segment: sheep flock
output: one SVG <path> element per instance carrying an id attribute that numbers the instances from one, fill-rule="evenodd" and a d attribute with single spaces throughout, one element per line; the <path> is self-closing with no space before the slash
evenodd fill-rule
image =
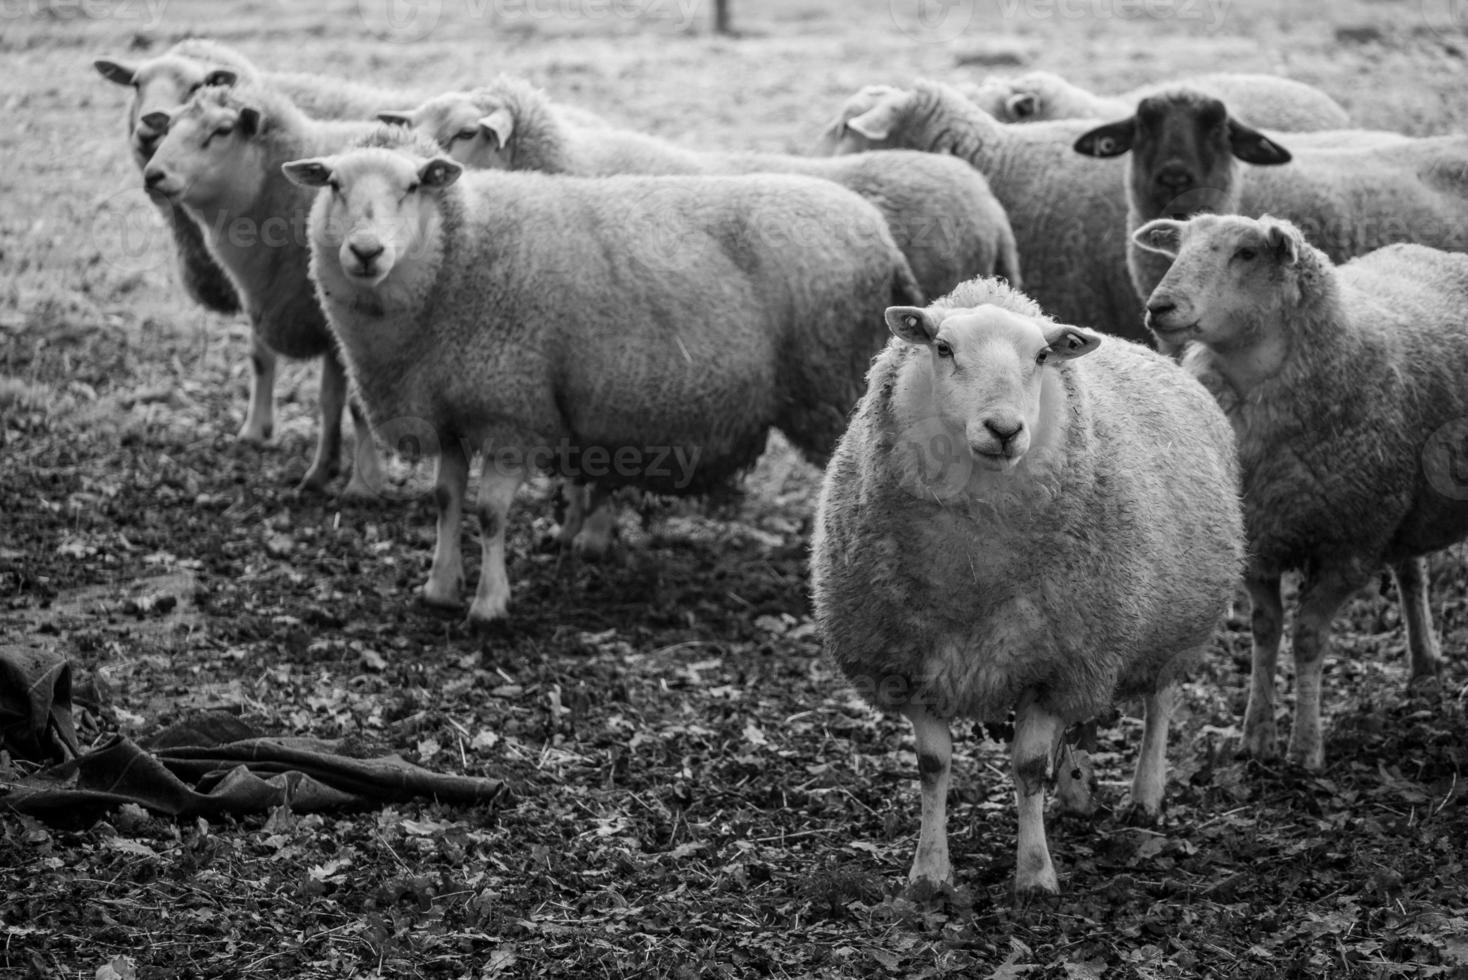
<path id="1" fill-rule="evenodd" d="M 1433 630 L 1427 557 L 1468 537 L 1468 496 L 1441 434 L 1468 416 L 1468 202 L 1468 135 L 1417 137 L 1357 128 L 1330 93 L 1279 76 L 1206 74 L 1098 96 L 1045 71 L 1015 78 L 882 80 L 853 92 L 805 154 L 714 153 L 595 114 L 517 77 L 466 78 L 453 92 L 391 90 L 258 64 L 223 42 L 191 38 L 143 59 L 97 51 L 96 72 L 129 92 L 114 124 L 166 229 L 182 292 L 201 307 L 248 320 L 250 391 L 238 439 L 256 445 L 272 439 L 276 358 L 321 359 L 319 441 L 299 493 L 326 493 L 343 469 L 342 412 L 355 422 L 343 503 L 391 506 L 385 459 L 413 448 L 436 466 L 436 541 L 420 599 L 465 612 L 474 628 L 514 629 L 517 607 L 504 534 L 527 480 L 558 479 L 568 502 L 560 541 L 589 556 L 615 549 L 613 508 L 632 494 L 702 497 L 737 485 L 777 430 L 825 477 L 809 511 L 811 604 L 830 660 L 868 705 L 912 724 L 922 816 L 908 887 L 923 895 L 955 886 L 945 825 L 954 722 L 1010 723 L 1018 836 L 1013 887 L 1021 897 L 1060 891 L 1042 817 L 1048 788 L 1066 809 L 1088 801 L 1073 730 L 1136 698 L 1145 709 L 1129 806 L 1142 823 L 1162 813 L 1175 687 L 1209 651 L 1229 611 L 1250 616 L 1253 652 L 1239 751 L 1317 771 L 1328 765 L 1319 681 L 1334 618 L 1346 599 L 1389 572 L 1398 589 L 1413 683 L 1433 684 L 1446 652 Z M 1288 576 L 1300 579 L 1291 643 L 1296 691 L 1289 741 L 1277 746 L 1276 674 Z M 468 605 L 460 540 L 466 511 L 477 517 L 483 558 Z M 267 240 L 271 227 L 306 230 Z"/>

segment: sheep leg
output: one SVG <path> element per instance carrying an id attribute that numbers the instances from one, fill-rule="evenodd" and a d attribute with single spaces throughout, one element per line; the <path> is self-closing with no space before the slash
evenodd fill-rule
<path id="1" fill-rule="evenodd" d="M 1167 763 L 1166 755 L 1168 731 L 1172 714 L 1177 701 L 1177 688 L 1171 685 L 1148 695 L 1144 699 L 1144 727 L 1142 741 L 1131 790 L 1131 805 L 1152 820 L 1160 815 L 1166 779 Z"/>
<path id="2" fill-rule="evenodd" d="M 1397 583 L 1402 618 L 1405 624 L 1411 667 L 1411 682 L 1433 679 L 1439 675 L 1443 665 L 1438 639 L 1433 628 L 1429 602 L 1430 586 L 1425 559 L 1415 558 L 1399 562 L 1391 567 Z"/>
<path id="3" fill-rule="evenodd" d="M 436 545 L 430 575 L 422 590 L 424 601 L 435 606 L 457 606 L 463 579 L 460 539 L 463 505 L 466 494 L 469 463 L 463 448 L 457 440 L 448 439 L 442 444 L 437 466 L 435 497 L 438 512 Z"/>
<path id="4" fill-rule="evenodd" d="M 1048 849 L 1044 824 L 1045 789 L 1049 780 L 1051 759 L 1064 726 L 1061 718 L 1044 710 L 1032 697 L 1026 696 L 1016 708 L 1014 737 L 1011 752 L 1018 818 L 1015 893 L 1022 896 L 1038 892 L 1058 894 L 1058 880 Z"/>
<path id="5" fill-rule="evenodd" d="M 252 336 L 250 395 L 246 418 L 237 436 L 240 441 L 255 445 L 265 445 L 273 435 L 273 403 L 277 356 L 261 339 L 257 333 Z"/>
<path id="6" fill-rule="evenodd" d="M 565 481 L 561 486 L 566 498 L 566 510 L 558 536 L 558 542 L 562 548 L 570 548 L 584 525 L 588 509 L 588 499 L 592 490 L 589 485 Z"/>
<path id="7" fill-rule="evenodd" d="M 617 526 L 616 515 L 611 492 L 598 485 L 592 485 L 587 492 L 587 506 L 589 513 L 572 542 L 574 552 L 583 558 L 597 559 L 604 558 L 612 549 Z"/>
<path id="8" fill-rule="evenodd" d="M 1275 757 L 1277 736 L 1274 706 L 1276 669 L 1282 633 L 1283 609 L 1280 578 L 1276 576 L 1250 577 L 1245 581 L 1251 598 L 1252 658 L 1249 695 L 1243 725 L 1243 752 L 1259 758 Z"/>
<path id="9" fill-rule="evenodd" d="M 929 713 L 922 705 L 910 705 L 903 711 L 913 727 L 920 784 L 921 811 L 919 839 L 916 856 L 908 877 L 909 887 L 920 886 L 934 888 L 952 884 L 952 874 L 946 831 L 946 802 L 951 775 L 952 738 L 948 722 Z"/>
<path id="10" fill-rule="evenodd" d="M 486 452 L 481 468 L 477 508 L 481 526 L 482 564 L 476 593 L 468 614 L 470 623 L 483 624 L 504 616 L 507 612 L 510 590 L 505 563 L 505 537 L 508 513 L 516 492 L 528 474 L 520 463 Z"/>
<path id="11" fill-rule="evenodd" d="M 338 471 L 341 446 L 341 420 L 347 401 L 348 384 L 344 367 L 334 350 L 328 350 L 323 357 L 319 397 L 319 421 L 320 427 L 314 458 L 298 489 L 305 491 L 323 491 L 330 480 Z"/>
<path id="12" fill-rule="evenodd" d="M 1313 771 L 1324 766 L 1324 753 L 1321 718 L 1321 682 L 1325 655 L 1329 646 L 1332 622 L 1341 605 L 1359 588 L 1359 582 L 1347 581 L 1339 572 L 1327 571 L 1309 578 L 1302 586 L 1297 617 L 1293 633 L 1293 650 L 1295 663 L 1296 705 L 1288 752 L 1289 760 Z"/>
<path id="13" fill-rule="evenodd" d="M 347 405 L 352 419 L 355 445 L 353 465 L 350 479 L 341 496 L 344 500 L 361 502 L 376 500 L 386 487 L 380 456 L 371 428 L 362 409 L 356 399 L 351 399 Z"/>

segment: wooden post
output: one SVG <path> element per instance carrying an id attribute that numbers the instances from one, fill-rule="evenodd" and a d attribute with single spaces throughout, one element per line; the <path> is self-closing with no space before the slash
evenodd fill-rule
<path id="1" fill-rule="evenodd" d="M 714 27 L 717 34 L 728 35 L 733 33 L 731 22 L 731 13 L 729 7 L 730 0 L 714 0 Z"/>

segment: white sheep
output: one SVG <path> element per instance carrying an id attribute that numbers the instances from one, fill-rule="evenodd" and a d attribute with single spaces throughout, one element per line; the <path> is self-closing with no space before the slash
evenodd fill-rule
<path id="1" fill-rule="evenodd" d="M 816 616 L 829 654 L 863 695 L 878 708 L 906 715 L 914 728 L 922 797 L 920 838 L 909 880 L 914 886 L 951 883 L 944 816 L 951 752 L 949 722 L 960 717 L 999 721 L 1016 712 L 1012 760 L 1019 815 L 1016 889 L 1058 891 L 1043 827 L 1043 788 L 1051 757 L 1065 725 L 1093 717 L 1120 696 L 1145 696 L 1145 730 L 1132 788 L 1132 803 L 1147 815 L 1159 812 L 1165 780 L 1165 750 L 1173 681 L 1210 639 L 1227 606 L 1241 564 L 1242 536 L 1232 438 L 1226 418 L 1200 384 L 1146 348 L 1054 322 L 1033 301 L 995 281 L 975 280 L 926 308 L 894 307 L 886 312 L 894 339 L 874 363 L 863 399 L 825 474 L 812 544 L 812 580 Z"/>
<path id="2" fill-rule="evenodd" d="M 284 94 L 309 116 L 371 120 L 376 109 L 386 101 L 404 97 L 404 93 L 319 75 L 260 71 L 242 52 L 210 39 L 192 38 L 176 43 L 160 55 L 138 62 L 114 58 L 98 58 L 93 65 L 104 79 L 132 90 L 126 123 L 130 154 L 141 172 L 166 132 L 169 115 L 207 84 L 263 84 Z M 153 197 L 166 223 L 176 252 L 181 281 L 190 297 L 211 311 L 231 315 L 242 308 L 232 282 L 211 256 L 200 228 L 175 201 Z M 253 338 L 251 388 L 248 411 L 238 436 L 245 442 L 264 444 L 273 435 L 273 395 L 276 367 L 274 352 L 255 334 Z"/>
<path id="3" fill-rule="evenodd" d="M 1186 222 L 1158 219 L 1136 231 L 1138 245 L 1163 251 L 1172 266 L 1149 300 L 1151 329 L 1189 347 L 1183 365 L 1201 379 L 1225 407 L 1238 437 L 1249 548 L 1247 583 L 1252 600 L 1253 664 L 1243 733 L 1245 750 L 1262 757 L 1275 755 L 1274 687 L 1282 624 L 1281 573 L 1297 570 L 1304 574 L 1292 639 L 1296 671 L 1296 703 L 1288 756 L 1313 770 L 1325 763 L 1320 714 L 1321 675 L 1335 613 L 1348 598 L 1389 566 L 1398 584 L 1413 679 L 1433 677 L 1442 661 L 1432 627 L 1424 555 L 1468 537 L 1468 497 L 1459 468 L 1468 393 L 1468 257 L 1413 245 L 1391 245 L 1337 267 L 1291 223 L 1277 219 L 1203 215 Z"/>
<path id="4" fill-rule="evenodd" d="M 182 207 L 201 227 L 212 256 L 229 275 L 259 341 L 272 351 L 291 358 L 323 358 L 320 397 L 321 425 L 315 455 L 300 485 L 304 489 L 321 490 L 337 471 L 341 445 L 341 415 L 348 402 L 346 376 L 308 276 L 309 245 L 304 230 L 314 194 L 289 182 L 279 168 L 289 160 L 330 151 L 375 128 L 377 123 L 309 120 L 278 92 L 252 87 L 209 86 L 196 92 L 168 121 L 165 134 L 143 172 L 148 191 Z M 348 498 L 372 498 L 382 485 L 380 466 L 370 431 L 354 405 L 352 409 L 356 434 L 356 463 L 344 495 Z"/>
<path id="5" fill-rule="evenodd" d="M 1268 135 L 1238 120 L 1220 99 L 1184 88 L 1165 91 L 1142 99 L 1130 116 L 1087 131 L 1075 144 L 1079 154 L 1109 158 L 1127 154 L 1127 225 L 1129 232 L 1158 217 L 1180 218 L 1199 212 L 1281 215 L 1302 227 L 1308 238 L 1334 261 L 1342 261 L 1394 242 L 1414 242 L 1455 251 L 1468 249 L 1468 136 L 1413 138 L 1394 133 L 1352 130 Z M 1149 296 L 1168 269 L 1169 259 L 1130 243 L 1127 267 L 1139 297 Z"/>
<path id="6" fill-rule="evenodd" d="M 1002 124 L 946 84 L 919 80 L 911 90 L 869 85 L 846 102 L 823 144 L 830 152 L 859 154 L 870 149 L 909 149 L 956 156 L 983 174 L 1009 219 L 1023 267 L 1025 290 L 1058 320 L 1094 327 L 1123 338 L 1146 341 L 1141 302 L 1126 278 L 1125 198 L 1119 192 L 1123 168 L 1119 166 L 1100 172 L 1075 160 L 1071 146 L 1093 123 L 1082 120 L 1064 120 L 1018 125 Z"/>
<path id="7" fill-rule="evenodd" d="M 691 150 L 654 136 L 612 127 L 587 128 L 567 120 L 559 106 L 538 89 L 521 79 L 504 76 L 474 91 L 442 94 L 410 111 L 380 113 L 382 121 L 412 126 L 439 143 L 452 158 L 473 168 L 515 169 L 589 176 L 621 174 L 704 175 L 786 173 L 820 177 L 838 182 L 873 202 L 883 214 L 926 296 L 938 296 L 975 275 L 1000 274 L 1019 286 L 1021 278 L 1014 238 L 1005 214 L 983 177 L 960 163 L 918 153 L 834 159 L 783 154 Z"/>
<path id="8" fill-rule="evenodd" d="M 522 173 L 464 172 L 434 144 L 406 127 L 385 126 L 355 150 L 286 165 L 289 178 L 309 188 L 331 187 L 318 196 L 310 221 L 312 276 L 354 380 L 376 424 L 407 418 L 438 442 L 438 542 L 424 596 L 431 604 L 457 604 L 462 578 L 459 532 L 470 455 L 483 451 L 478 502 L 484 558 L 469 620 L 480 623 L 505 615 L 510 591 L 504 560 L 505 522 L 514 492 L 530 471 L 545 470 L 604 487 L 629 485 L 661 493 L 688 494 L 719 486 L 756 460 L 773 425 L 818 464 L 827 458 L 861 389 L 861 377 L 882 340 L 881 311 L 895 295 L 921 295 L 880 214 L 860 197 L 830 182 L 791 176 L 590 179 Z"/>
<path id="9" fill-rule="evenodd" d="M 1350 125 L 1349 114 L 1332 98 L 1313 86 L 1280 76 L 1242 73 L 1211 73 L 1174 81 L 1151 83 L 1117 96 L 1100 96 L 1070 82 L 1055 73 L 1036 70 L 1016 76 L 989 76 L 979 83 L 958 87 L 982 108 L 1003 122 L 1028 122 L 1068 118 L 1111 119 L 1133 111 L 1139 100 L 1160 90 L 1180 85 L 1191 88 L 1228 102 L 1235 112 L 1255 126 L 1291 131 L 1344 129 Z"/>

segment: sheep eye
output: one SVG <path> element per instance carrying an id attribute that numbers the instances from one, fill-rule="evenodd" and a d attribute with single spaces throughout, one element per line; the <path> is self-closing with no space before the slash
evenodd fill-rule
<path id="1" fill-rule="evenodd" d="M 406 194 L 410 195 L 418 191 L 420 184 L 416 181 L 409 184 L 406 189 Z"/>
<path id="2" fill-rule="evenodd" d="M 327 186 L 335 193 L 341 193 L 341 185 L 338 179 L 334 177 L 330 177 L 327 182 Z"/>
<path id="3" fill-rule="evenodd" d="M 935 348 L 937 355 L 941 358 L 952 358 L 954 353 L 952 347 L 948 342 L 939 340 L 935 344 Z"/>
<path id="4" fill-rule="evenodd" d="M 1246 262 L 1254 260 L 1257 255 L 1256 249 L 1245 247 L 1239 249 L 1236 253 L 1236 257 Z"/>
<path id="5" fill-rule="evenodd" d="M 1039 351 L 1036 357 L 1036 365 L 1044 365 L 1048 359 L 1050 351 L 1046 348 Z"/>
<path id="6" fill-rule="evenodd" d="M 478 129 L 474 128 L 461 130 L 453 136 L 452 140 L 473 140 L 478 134 Z"/>

